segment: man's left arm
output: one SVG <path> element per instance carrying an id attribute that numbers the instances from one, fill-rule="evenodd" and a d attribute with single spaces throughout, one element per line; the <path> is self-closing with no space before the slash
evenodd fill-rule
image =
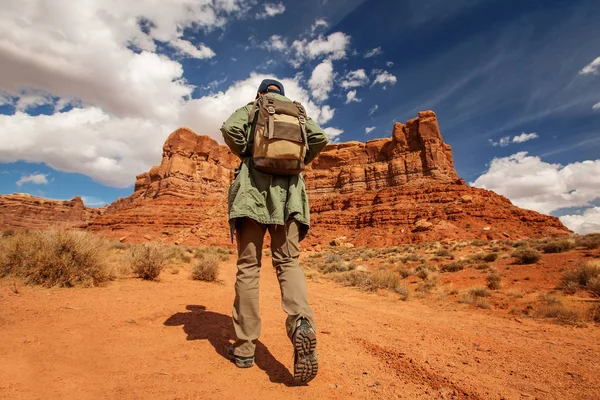
<path id="1" fill-rule="evenodd" d="M 324 149 L 328 142 L 328 138 L 322 128 L 311 119 L 309 118 L 306 123 L 306 127 L 308 140 L 308 150 L 304 162 L 306 165 L 313 161 L 316 156 Z"/>

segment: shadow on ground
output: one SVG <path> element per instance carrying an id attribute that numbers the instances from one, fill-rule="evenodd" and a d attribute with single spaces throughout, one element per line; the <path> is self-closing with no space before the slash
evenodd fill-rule
<path id="1" fill-rule="evenodd" d="M 227 349 L 230 344 L 235 338 L 231 317 L 223 314 L 207 311 L 205 306 L 197 305 L 187 305 L 187 312 L 180 312 L 173 315 L 164 322 L 164 326 L 177 326 L 182 325 L 184 331 L 187 335 L 187 340 L 208 340 L 215 350 L 221 356 L 227 359 Z M 257 341 L 256 345 L 255 364 L 268 375 L 271 382 L 284 384 L 287 386 L 296 386 L 293 376 L 283 364 L 274 358 L 274 357 L 262 342 Z"/>

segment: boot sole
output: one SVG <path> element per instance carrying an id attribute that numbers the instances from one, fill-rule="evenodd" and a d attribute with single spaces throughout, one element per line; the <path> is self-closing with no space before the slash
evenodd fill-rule
<path id="1" fill-rule="evenodd" d="M 316 332 L 312 329 L 305 329 L 299 327 L 294 339 L 295 358 L 294 369 L 294 376 L 295 380 L 301 383 L 306 383 L 314 379 L 318 371 L 318 363 L 316 351 Z"/>

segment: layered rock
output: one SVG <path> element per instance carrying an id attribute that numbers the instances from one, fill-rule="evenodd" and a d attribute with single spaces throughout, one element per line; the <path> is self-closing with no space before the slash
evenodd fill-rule
<path id="1" fill-rule="evenodd" d="M 333 239 L 345 236 L 348 244 L 376 246 L 391 245 L 429 240 L 518 238 L 570 233 L 557 218 L 518 208 L 507 199 L 492 192 L 467 186 L 458 176 L 454 168 L 451 147 L 443 141 L 435 114 L 426 110 L 405 124 L 395 123 L 391 138 L 373 140 L 366 143 L 354 142 L 330 145 L 317 157 L 304 173 L 307 190 L 310 199 L 312 227 L 303 245 L 320 244 L 327 245 Z M 81 214 L 72 221 L 88 220 L 87 228 L 117 239 L 131 241 L 160 241 L 194 245 L 231 244 L 227 220 L 227 190 L 239 161 L 227 148 L 208 137 L 198 135 L 186 128 L 180 128 L 171 134 L 164 145 L 162 163 L 137 177 L 134 193 L 129 197 L 117 200 L 100 215 L 89 218 Z"/>
<path id="2" fill-rule="evenodd" d="M 27 194 L 13 194 L 0 196 L 0 229 L 10 229 L 14 228 L 33 229 L 62 228 L 67 228 L 80 226 L 86 224 L 102 213 L 102 210 L 97 209 L 87 208 L 80 197 L 76 197 L 72 200 L 68 201 L 59 201 L 43 199 Z"/>

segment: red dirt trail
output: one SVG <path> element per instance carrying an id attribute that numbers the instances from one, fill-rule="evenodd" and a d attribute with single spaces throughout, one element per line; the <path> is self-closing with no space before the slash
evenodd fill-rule
<path id="1" fill-rule="evenodd" d="M 256 366 L 247 370 L 239 370 L 223 356 L 233 333 L 230 317 L 235 269 L 233 260 L 223 264 L 220 284 L 191 281 L 187 269 L 175 275 L 163 271 L 160 282 L 146 282 L 131 278 L 118 280 L 99 288 L 53 289 L 19 286 L 19 294 L 12 293 L 10 280 L 0 280 L 0 399 L 352 399 L 598 399 L 600 395 L 600 329 L 596 326 L 576 328 L 527 319 L 517 320 L 496 315 L 492 312 L 424 303 L 418 300 L 402 302 L 393 295 L 367 294 L 354 289 L 339 287 L 329 281 L 309 282 L 310 299 L 317 318 L 318 346 L 320 364 L 319 375 L 307 386 L 295 387 L 290 372 L 293 358 L 284 327 L 285 314 L 281 311 L 279 288 L 269 259 L 265 259 L 261 284 L 261 306 L 263 330 L 256 356 Z"/>

